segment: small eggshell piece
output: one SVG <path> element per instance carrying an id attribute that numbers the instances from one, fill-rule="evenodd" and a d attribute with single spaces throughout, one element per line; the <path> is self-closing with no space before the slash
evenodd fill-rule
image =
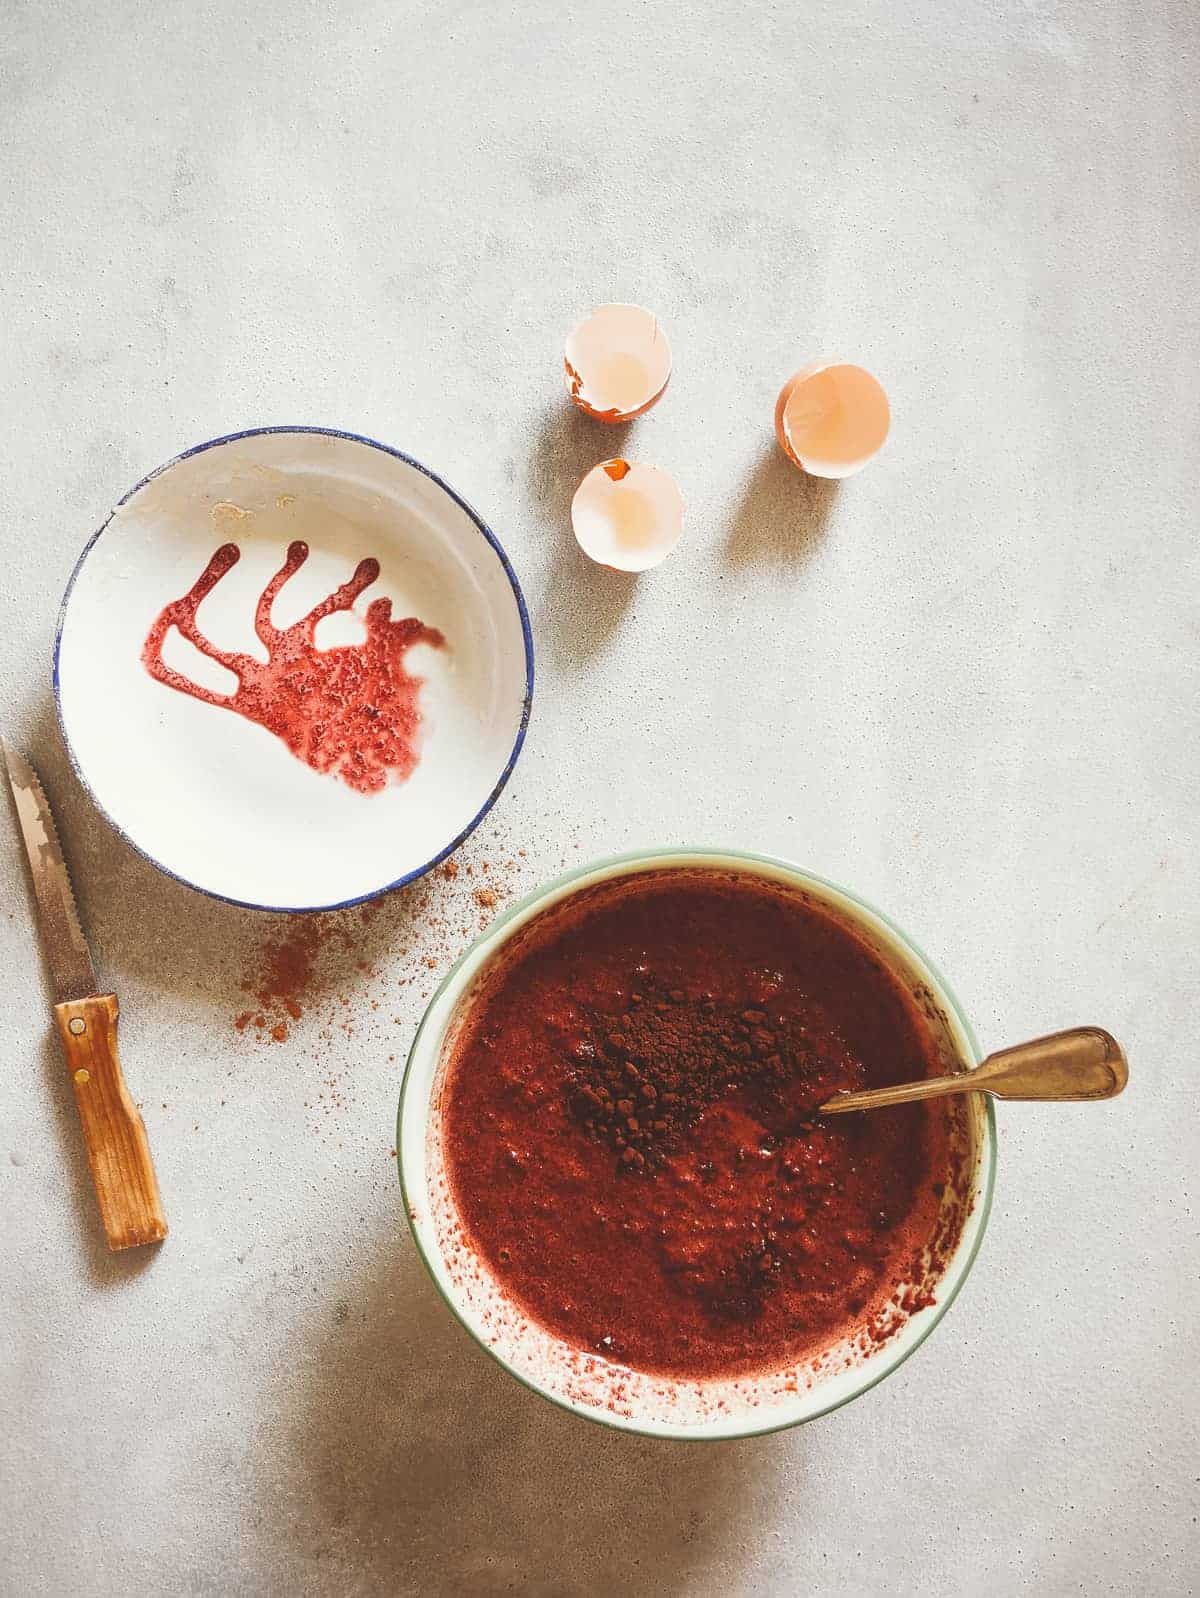
<path id="1" fill-rule="evenodd" d="M 820 360 L 800 370 L 783 387 L 776 406 L 775 427 L 780 446 L 791 461 L 807 473 L 824 478 L 846 478 L 859 471 L 879 452 L 889 433 L 890 411 L 886 394 L 876 378 L 860 366 L 833 360 Z"/>
<path id="2" fill-rule="evenodd" d="M 593 418 L 607 423 L 623 423 L 651 408 L 663 394 L 671 376 L 672 360 L 669 344 L 654 314 L 638 306 L 606 303 L 580 322 L 567 337 L 564 354 L 565 373 L 572 401 Z"/>
<path id="3" fill-rule="evenodd" d="M 584 477 L 575 494 L 571 510 L 572 526 L 581 549 L 595 562 L 621 571 L 641 572 L 659 564 L 677 544 L 682 534 L 683 501 L 675 481 L 659 467 L 616 459 L 600 463 Z"/>

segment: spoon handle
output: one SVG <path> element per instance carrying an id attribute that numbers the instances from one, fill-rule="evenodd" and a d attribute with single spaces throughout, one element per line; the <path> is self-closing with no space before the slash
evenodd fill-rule
<path id="1" fill-rule="evenodd" d="M 1087 1026 L 1053 1034 L 991 1054 L 972 1071 L 838 1096 L 820 1105 L 820 1114 L 834 1114 L 893 1105 L 970 1091 L 984 1091 L 1006 1099 L 1053 1101 L 1089 1101 L 1110 1098 L 1121 1092 L 1128 1080 L 1128 1064 L 1120 1045 L 1104 1030 Z"/>

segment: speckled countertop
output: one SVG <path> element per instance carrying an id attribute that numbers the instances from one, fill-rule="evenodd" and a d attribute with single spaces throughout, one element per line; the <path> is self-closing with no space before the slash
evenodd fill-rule
<path id="1" fill-rule="evenodd" d="M 353 3 L 10 4 L 0 38 L 0 494 L 2 727 L 36 758 L 61 816 L 99 964 L 122 998 L 125 1068 L 148 1124 L 173 1231 L 160 1253 L 109 1257 L 98 1238 L 70 1092 L 53 1045 L 14 829 L 0 825 L 4 1047 L 0 1101 L 0 1589 L 16 1598 L 139 1594 L 1186 1594 L 1196 1572 L 1196 1121 L 1171 1087 L 1192 1075 L 1196 1008 L 1200 436 L 1199 17 L 1187 0 L 645 4 L 597 8 Z M 567 864 L 638 843 L 720 841 L 790 855 L 889 909 L 945 970 L 988 1048 L 1079 1020 L 1108 1025 L 1129 1047 L 1132 1088 L 1107 1108 L 1000 1107 L 1000 1175 L 990 1232 L 969 1286 L 931 1342 L 881 1389 L 809 1429 L 734 1446 L 654 1445 L 572 1421 L 524 1392 L 468 1344 L 425 1282 L 402 1224 L 391 1135 L 401 1064 L 427 991 L 482 915 Z M 327 927 L 286 1042 L 235 1028 L 287 927 L 201 898 L 161 877 L 113 836 L 68 775 L 49 696 L 54 610 L 79 547 L 128 485 L 183 446 L 237 427 L 283 420 L 343 425 L 399 445 L 431 463 L 485 512 L 510 549 L 533 611 L 540 678 L 527 750 L 495 814 L 444 876 Z M 685 542 L 664 569 L 635 583 L 581 564 L 564 520 L 574 484 L 611 444 L 563 404 L 557 366 L 563 331 L 605 298 L 636 298 L 659 312 L 676 351 L 672 391 L 621 446 L 674 472 L 690 506 Z M 863 360 L 887 380 L 896 422 L 886 454 L 838 492 L 806 485 L 772 448 L 775 389 L 800 359 L 823 349 Z"/>

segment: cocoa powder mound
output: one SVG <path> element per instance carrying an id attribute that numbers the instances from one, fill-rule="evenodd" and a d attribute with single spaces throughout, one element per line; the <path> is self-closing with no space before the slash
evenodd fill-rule
<path id="1" fill-rule="evenodd" d="M 647 975 L 623 1016 L 587 1015 L 586 1024 L 568 1044 L 567 1072 L 571 1109 L 590 1134 L 609 1143 L 623 1166 L 632 1170 L 655 1169 L 711 1103 L 736 1093 L 747 1099 L 778 1138 L 795 1137 L 813 1129 L 818 1105 L 835 1090 L 856 1085 L 840 1060 L 823 1059 L 815 1048 L 805 1019 L 794 1014 L 772 1015 L 764 1008 L 736 1008 L 712 998 L 688 999 L 683 992 L 659 989 Z"/>

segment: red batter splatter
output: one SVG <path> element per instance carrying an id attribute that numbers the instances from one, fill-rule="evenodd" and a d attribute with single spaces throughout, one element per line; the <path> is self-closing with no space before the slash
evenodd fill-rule
<path id="1" fill-rule="evenodd" d="M 255 611 L 255 632 L 269 653 L 265 663 L 251 655 L 218 649 L 200 633 L 195 616 L 201 603 L 241 557 L 236 543 L 221 545 L 190 592 L 165 607 L 149 631 L 142 650 L 143 665 L 158 682 L 212 705 L 232 710 L 280 737 L 295 755 L 320 773 L 332 772 L 361 793 L 384 789 L 391 776 L 404 781 L 419 760 L 415 744 L 422 718 L 418 700 L 422 679 L 405 670 L 405 653 L 418 642 L 442 648 L 444 635 L 414 617 L 392 620 L 390 599 L 372 600 L 365 615 L 366 639 L 359 645 L 317 649 L 315 629 L 324 617 L 348 610 L 380 573 L 378 560 L 362 559 L 352 577 L 289 629 L 276 629 L 271 622 L 272 604 L 285 583 L 308 559 L 308 545 L 298 540 L 289 545 L 286 561 L 264 589 Z M 172 626 L 207 657 L 233 672 L 239 681 L 235 692 L 223 695 L 200 686 L 162 661 L 163 643 Z"/>

